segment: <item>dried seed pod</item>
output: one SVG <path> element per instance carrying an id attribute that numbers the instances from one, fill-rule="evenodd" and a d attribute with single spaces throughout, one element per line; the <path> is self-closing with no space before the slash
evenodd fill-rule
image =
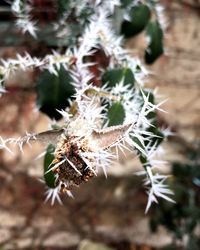
<path id="1" fill-rule="evenodd" d="M 59 187 L 60 192 L 66 192 L 72 188 L 72 186 L 79 186 L 82 182 L 87 182 L 96 175 L 97 168 L 101 167 L 105 170 L 104 168 L 111 164 L 112 160 L 111 161 L 112 153 L 108 150 L 112 145 L 123 138 L 124 134 L 128 131 L 132 124 L 128 124 L 128 125 L 112 127 L 98 131 L 91 131 L 91 133 L 81 136 L 76 136 L 73 134 L 63 130 L 63 133 L 56 139 L 57 145 L 56 143 L 55 158 L 50 165 L 54 165 L 48 171 L 53 171 L 56 177 L 55 187 Z M 42 135 L 44 136 L 44 132 Z"/>
<path id="2" fill-rule="evenodd" d="M 66 136 L 66 137 L 63 141 L 62 139 L 58 142 L 57 147 L 55 151 L 55 158 L 52 163 L 53 164 L 57 163 L 52 167 L 53 171 L 57 174 L 57 179 L 55 185 L 58 186 L 60 182 L 61 184 L 60 192 L 64 192 L 67 187 L 68 191 L 72 186 L 79 186 L 82 182 L 86 182 L 91 178 L 95 175 L 94 174 L 90 169 L 82 158 L 80 153 L 87 151 L 88 149 L 87 145 L 87 141 L 82 138 L 77 137 L 73 136 Z M 64 189 L 63 187 L 64 182 L 66 184 Z M 91 159 L 88 159 L 89 162 L 91 162 Z M 56 168 L 53 167 L 56 166 Z"/>

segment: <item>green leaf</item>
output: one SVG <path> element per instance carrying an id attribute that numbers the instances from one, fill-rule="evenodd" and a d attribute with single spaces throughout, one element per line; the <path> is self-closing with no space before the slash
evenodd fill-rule
<path id="1" fill-rule="evenodd" d="M 114 87 L 116 84 L 121 82 L 122 80 L 124 84 L 125 85 L 129 84 L 133 86 L 134 86 L 135 80 L 134 75 L 131 69 L 127 68 L 119 68 L 117 69 L 113 69 L 106 71 L 102 77 L 102 80 L 103 84 L 108 84 L 109 87 Z"/>
<path id="2" fill-rule="evenodd" d="M 52 171 L 51 171 L 47 173 L 46 173 L 49 169 L 49 167 L 52 162 L 54 158 L 54 155 L 53 154 L 55 150 L 55 148 L 52 144 L 48 145 L 44 159 L 44 179 L 48 187 L 53 188 L 55 188 L 55 178 L 56 180 L 55 176 Z"/>
<path id="3" fill-rule="evenodd" d="M 145 51 L 145 59 L 146 63 L 150 64 L 154 62 L 159 56 L 163 54 L 163 33 L 161 28 L 158 22 L 156 21 L 151 21 L 153 22 L 149 22 L 147 27 L 146 28 L 146 34 L 148 38 L 150 41 L 148 46 L 146 50 Z"/>
<path id="4" fill-rule="evenodd" d="M 58 14 L 61 18 L 69 9 L 70 11 L 70 1 L 63 0 L 58 0 L 57 2 Z"/>
<path id="5" fill-rule="evenodd" d="M 137 34 L 143 30 L 147 24 L 150 18 L 151 14 L 149 9 L 147 5 L 141 4 L 137 6 L 135 6 L 131 9 L 129 14 L 130 16 L 130 21 L 125 20 L 122 24 L 121 31 L 121 32 L 126 38 L 133 36 Z"/>
<path id="6" fill-rule="evenodd" d="M 58 120 L 62 117 L 61 114 L 56 111 L 56 109 L 65 109 L 68 105 L 68 98 L 69 98 L 75 93 L 74 88 L 71 83 L 72 79 L 68 71 L 66 71 L 62 66 L 58 72 L 58 75 L 52 74 L 47 70 L 44 71 L 39 78 L 37 82 L 36 90 L 37 94 L 37 105 L 39 106 L 40 110 L 41 111 L 48 115 L 50 118 Z"/>
<path id="7" fill-rule="evenodd" d="M 123 124 L 123 122 L 125 118 L 125 111 L 123 105 L 119 102 L 115 102 L 117 103 L 112 104 L 109 108 L 107 113 L 109 122 L 108 126 L 113 126 Z"/>
<path id="8" fill-rule="evenodd" d="M 122 0 L 120 1 L 123 8 L 124 7 L 128 7 L 128 5 L 129 5 L 134 1 L 132 0 Z"/>

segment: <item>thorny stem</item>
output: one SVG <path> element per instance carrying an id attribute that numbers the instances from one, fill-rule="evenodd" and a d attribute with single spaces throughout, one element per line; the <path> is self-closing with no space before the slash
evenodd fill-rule
<path id="1" fill-rule="evenodd" d="M 52 65 L 56 66 L 61 64 L 65 64 L 69 69 L 76 61 L 76 58 L 72 55 L 56 55 L 58 54 L 52 55 L 48 55 L 46 56 L 42 59 L 35 58 L 31 58 L 31 56 L 27 54 L 26 55 L 24 58 L 19 55 L 18 56 L 18 60 L 16 59 L 10 60 L 9 63 L 4 61 L 2 61 L 4 65 L 0 65 L 0 79 L 0 83 L 4 81 L 7 77 L 7 74 L 10 72 L 15 71 L 20 68 L 24 70 L 26 70 L 34 68 L 38 68 L 43 69 L 47 68 Z"/>
<path id="2" fill-rule="evenodd" d="M 96 95 L 100 97 L 109 99 L 109 100 L 117 102 L 123 99 L 123 97 L 116 96 L 105 91 L 93 88 L 89 88 L 85 90 L 83 94 L 85 94 L 87 96 L 93 95 L 92 96 Z M 77 101 L 75 101 L 73 102 L 72 103 L 70 107 L 69 112 L 72 116 L 75 116 L 78 112 L 78 106 Z"/>
<path id="3" fill-rule="evenodd" d="M 87 95 L 98 95 L 100 97 L 106 98 L 112 101 L 120 101 L 122 97 L 120 99 L 119 97 L 114 95 L 102 90 L 98 90 L 94 88 L 88 88 L 84 93 Z"/>

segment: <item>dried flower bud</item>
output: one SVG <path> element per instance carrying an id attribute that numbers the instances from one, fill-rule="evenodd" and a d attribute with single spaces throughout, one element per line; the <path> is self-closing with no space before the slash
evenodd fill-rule
<path id="1" fill-rule="evenodd" d="M 110 160 L 108 159 L 112 157 L 112 152 L 110 152 L 110 147 L 117 142 L 120 141 L 131 126 L 131 124 L 127 125 L 110 127 L 109 129 L 103 129 L 99 131 L 92 131 L 90 135 L 86 134 L 87 135 L 81 137 L 72 135 L 66 135 L 67 132 L 65 130 L 59 137 L 56 147 L 54 155 L 55 157 L 50 166 L 53 166 L 46 172 L 52 171 L 56 176 L 55 187 L 60 186 L 60 191 L 63 192 L 70 190 L 72 186 L 78 186 L 84 182 L 88 182 L 90 178 L 94 177 L 97 173 L 99 167 L 106 167 L 106 163 L 109 164 Z M 54 134 L 53 130 L 52 132 L 48 131 L 47 134 Z M 45 132 L 41 135 L 45 136 Z M 105 166 L 101 166 L 104 164 Z"/>

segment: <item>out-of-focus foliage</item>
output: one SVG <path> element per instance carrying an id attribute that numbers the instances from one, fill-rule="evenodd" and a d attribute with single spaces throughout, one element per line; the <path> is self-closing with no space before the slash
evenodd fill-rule
<path id="1" fill-rule="evenodd" d="M 156 21 L 149 22 L 146 28 L 147 39 L 150 40 L 147 42 L 149 42 L 148 46 L 145 52 L 145 61 L 150 64 L 154 62 L 159 56 L 163 54 L 163 41 L 162 43 L 163 37 L 163 32 L 158 22 Z"/>
<path id="2" fill-rule="evenodd" d="M 50 73 L 48 70 L 45 70 L 40 76 L 37 82 L 36 91 L 37 89 L 37 104 L 40 110 L 41 111 L 47 114 L 51 119 L 55 119 L 57 120 L 63 117 L 62 116 L 62 115 L 58 113 L 56 109 L 60 110 L 65 109 L 68 105 L 68 99 L 75 93 L 73 85 L 71 83 L 72 79 L 69 73 L 62 67 L 61 67 L 57 74 Z"/>
<path id="3" fill-rule="evenodd" d="M 145 35 L 146 35 L 147 45 L 144 56 L 145 61 L 147 64 L 151 64 L 156 61 L 159 57 L 159 56 L 163 54 L 163 32 L 160 21 L 156 12 L 154 8 L 155 7 L 154 2 L 155 1 L 150 2 L 150 1 L 146 4 L 141 3 L 137 5 L 132 5 L 134 6 L 130 7 L 131 1 L 126 1 L 123 6 L 126 8 L 129 7 L 128 10 L 128 17 L 126 20 L 122 20 L 121 28 L 121 32 L 126 38 L 130 38 L 144 31 Z"/>
<path id="4" fill-rule="evenodd" d="M 151 218 L 150 225 L 151 229 L 155 232 L 160 224 L 162 225 L 174 235 L 174 241 L 171 245 L 164 248 L 170 250 L 176 249 L 180 245 L 187 250 L 198 250 L 200 245 L 200 236 L 198 230 L 200 226 L 200 144 L 199 146 L 188 154 L 188 162 L 184 164 L 177 162 L 174 163 L 172 167 L 172 176 L 171 180 L 169 184 L 175 193 L 175 204 L 165 202 L 164 200 L 161 201 L 159 208 L 154 208 L 153 214 Z"/>
<path id="5" fill-rule="evenodd" d="M 131 37 L 139 33 L 144 30 L 148 23 L 150 18 L 151 13 L 149 8 L 148 6 L 144 4 L 140 4 L 140 5 L 132 7 L 129 14 L 130 16 L 130 20 L 125 20 L 123 21 L 121 30 L 125 37 Z"/>
<path id="6" fill-rule="evenodd" d="M 102 79 L 102 83 L 105 84 L 110 87 L 114 87 L 116 84 L 121 82 L 125 85 L 127 84 L 131 84 L 133 87 L 135 80 L 134 75 L 131 69 L 127 68 L 117 68 L 108 70 L 103 74 Z"/>

